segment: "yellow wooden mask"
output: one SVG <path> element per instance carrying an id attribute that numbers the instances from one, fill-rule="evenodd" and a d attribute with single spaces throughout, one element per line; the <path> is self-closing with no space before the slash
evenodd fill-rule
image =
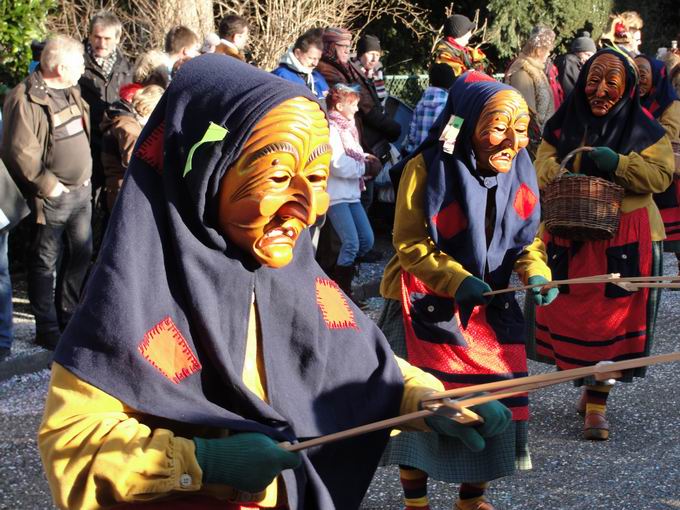
<path id="1" fill-rule="evenodd" d="M 521 149 L 525 148 L 528 144 L 529 111 L 526 103 L 520 94 L 513 90 L 500 90 L 485 105 L 477 121 L 472 142 L 478 169 L 499 173 L 507 173 L 511 169 L 513 160 Z"/>
<path id="2" fill-rule="evenodd" d="M 238 158 L 227 171 L 220 184 L 219 197 L 219 226 L 229 239 L 264 265 L 276 268 L 285 266 L 292 260 L 295 243 L 304 229 L 315 223 L 319 215 L 325 214 L 329 206 L 329 197 L 326 191 L 331 155 L 328 123 L 318 104 L 302 96 L 285 101 L 271 110 L 257 123 Z"/>

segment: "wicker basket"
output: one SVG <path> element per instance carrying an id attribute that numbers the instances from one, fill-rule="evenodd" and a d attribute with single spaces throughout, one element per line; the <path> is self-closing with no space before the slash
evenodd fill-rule
<path id="1" fill-rule="evenodd" d="M 618 229 L 621 203 L 625 191 L 621 186 L 604 179 L 582 175 L 570 175 L 557 178 L 547 185 L 541 193 L 543 218 L 546 229 L 553 235 L 579 241 L 611 239 Z M 584 147 L 571 152 L 563 161 L 561 169 L 565 168 L 567 162 L 575 153 L 591 149 Z"/>
<path id="2" fill-rule="evenodd" d="M 680 141 L 675 141 L 671 142 L 674 154 L 675 162 L 675 173 L 676 175 L 680 175 Z"/>

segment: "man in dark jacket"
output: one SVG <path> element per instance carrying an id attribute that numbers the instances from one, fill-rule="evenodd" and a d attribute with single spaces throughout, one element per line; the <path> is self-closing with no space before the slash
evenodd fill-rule
<path id="1" fill-rule="evenodd" d="M 55 36 L 49 39 L 41 55 L 40 67 L 10 92 L 4 102 L 2 159 L 30 203 L 34 221 L 28 264 L 28 295 L 36 322 L 36 343 L 53 350 L 56 346 L 61 330 L 66 326 L 77 305 L 92 253 L 91 208 L 91 190 L 90 181 L 92 165 L 89 143 L 89 108 L 82 98 L 77 85 L 84 69 L 83 44 L 67 36 Z M 55 296 L 55 272 L 57 284 Z"/>
<path id="2" fill-rule="evenodd" d="M 560 83 L 564 92 L 565 97 L 571 92 L 575 85 L 580 73 L 581 68 L 586 61 L 597 51 L 594 41 L 590 38 L 589 32 L 582 32 L 580 36 L 575 38 L 572 42 L 569 53 L 560 56 L 556 59 L 555 64 L 558 70 L 558 74 Z"/>
<path id="3" fill-rule="evenodd" d="M 79 82 L 83 98 L 90 106 L 91 143 L 93 166 L 92 184 L 95 194 L 103 184 L 104 180 L 101 162 L 101 144 L 102 134 L 99 127 L 106 109 L 113 103 L 119 99 L 119 90 L 121 85 L 132 82 L 132 66 L 120 50 L 118 46 L 122 29 L 122 25 L 116 15 L 107 11 L 101 11 L 93 16 L 89 25 L 89 35 L 85 43 L 85 70 Z"/>

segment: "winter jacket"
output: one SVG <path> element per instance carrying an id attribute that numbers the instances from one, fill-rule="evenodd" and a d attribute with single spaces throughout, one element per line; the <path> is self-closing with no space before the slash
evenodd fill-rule
<path id="1" fill-rule="evenodd" d="M 135 144 L 142 130 L 142 126 L 137 119 L 130 103 L 126 101 L 120 100 L 113 104 L 106 112 L 100 127 L 103 134 L 101 158 L 104 173 L 107 208 L 111 211 L 123 181 L 124 175 L 130 162 Z"/>
<path id="2" fill-rule="evenodd" d="M 85 51 L 85 70 L 79 81 L 83 99 L 90 105 L 90 117 L 92 129 L 93 146 L 99 148 L 101 138 L 100 125 L 106 110 L 109 106 L 119 99 L 119 90 L 122 85 L 133 81 L 132 77 L 133 71 L 130 62 L 117 48 L 117 59 L 108 78 L 103 75 L 101 69 L 89 53 Z"/>
<path id="3" fill-rule="evenodd" d="M 555 64 L 558 70 L 560 83 L 564 92 L 564 96 L 567 97 L 574 87 L 579 76 L 582 65 L 583 65 L 578 56 L 572 53 L 568 53 L 560 56 L 556 59 Z"/>
<path id="4" fill-rule="evenodd" d="M 59 181 L 56 175 L 46 168 L 45 161 L 49 161 L 54 138 L 52 115 L 46 87 L 40 72 L 36 70 L 8 93 L 4 101 L 3 116 L 3 135 L 2 158 L 12 176 L 18 184 L 24 196 L 32 200 L 36 211 L 36 222 L 44 223 L 44 217 L 42 213 L 43 199 L 49 194 Z M 80 94 L 78 87 L 73 87 L 70 92 L 82 114 L 83 127 L 87 137 L 90 138 L 89 107 Z M 91 176 L 83 176 L 83 181 Z"/>
<path id="5" fill-rule="evenodd" d="M 327 94 L 329 89 L 328 85 L 323 77 L 317 70 L 313 70 L 309 73 L 305 72 L 305 69 L 294 56 L 291 51 L 286 52 L 280 61 L 278 67 L 271 73 L 288 81 L 301 84 L 310 89 L 316 96 L 320 100 L 324 100 Z"/>
<path id="6" fill-rule="evenodd" d="M 4 163 L 0 159 L 0 234 L 6 232 L 18 224 L 30 212 L 26 203 L 18 187 L 9 173 Z"/>

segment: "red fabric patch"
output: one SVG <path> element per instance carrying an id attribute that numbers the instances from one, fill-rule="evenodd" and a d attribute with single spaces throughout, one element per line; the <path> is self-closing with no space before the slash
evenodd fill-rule
<path id="1" fill-rule="evenodd" d="M 531 216 L 538 201 L 538 199 L 531 189 L 526 184 L 522 184 L 515 195 L 513 206 L 518 215 L 524 220 L 525 220 Z"/>
<path id="2" fill-rule="evenodd" d="M 466 74 L 465 83 L 478 82 L 490 81 L 491 82 L 496 81 L 495 79 L 484 73 L 477 71 L 470 71 Z"/>
<path id="3" fill-rule="evenodd" d="M 145 333 L 144 337 L 138 346 L 139 352 L 145 359 L 168 379 L 177 384 L 202 368 L 201 364 L 183 336 L 170 317 L 166 317 Z"/>
<path id="4" fill-rule="evenodd" d="M 453 237 L 457 234 L 466 229 L 468 225 L 468 221 L 458 201 L 455 201 L 432 217 L 432 223 L 437 229 L 440 235 L 444 238 L 449 239 Z"/>
<path id="5" fill-rule="evenodd" d="M 146 137 L 135 152 L 135 155 L 153 168 L 159 175 L 162 174 L 163 162 L 163 153 L 164 149 L 163 145 L 164 129 L 164 122 L 162 122 Z"/>
<path id="6" fill-rule="evenodd" d="M 317 302 L 323 317 L 324 321 L 329 329 L 359 329 L 357 325 L 352 311 L 343 293 L 335 282 L 329 279 L 317 277 L 315 286 Z"/>

